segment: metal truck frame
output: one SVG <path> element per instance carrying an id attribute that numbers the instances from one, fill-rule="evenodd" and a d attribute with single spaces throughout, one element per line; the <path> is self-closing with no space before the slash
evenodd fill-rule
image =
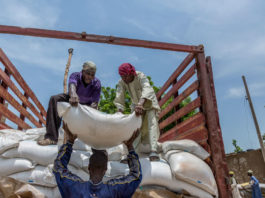
<path id="1" fill-rule="evenodd" d="M 211 59 L 210 56 L 205 57 L 204 48 L 202 45 L 197 46 L 168 43 L 107 36 L 88 34 L 85 32 L 80 33 L 50 30 L 31 28 L 24 28 L 13 26 L 8 26 L 0 25 L 0 33 L 52 38 L 74 40 L 86 42 L 106 43 L 107 44 L 139 47 L 189 53 L 168 79 L 157 93 L 159 104 L 162 107 L 168 100 L 173 98 L 172 102 L 165 108 L 162 109 L 159 123 L 161 134 L 159 141 L 189 139 L 196 141 L 198 143 L 210 153 L 210 157 L 206 161 L 212 169 L 217 183 L 220 198 L 227 198 L 231 197 L 231 192 L 228 183 L 228 170 L 225 158 L 224 146 L 220 124 L 214 84 Z M 46 112 L 34 93 L 0 47 L 0 60 L 4 66 L 4 70 L 0 69 L 0 118 L 4 117 L 17 125 L 19 130 L 32 128 L 25 120 L 25 118 L 35 126 L 40 127 L 45 126 Z M 187 105 L 181 108 L 180 103 L 191 94 L 195 94 L 198 96 Z M 19 112 L 20 116 L 15 115 L 5 104 L 5 101 Z M 194 115 L 183 121 L 179 119 L 195 110 L 197 111 Z M 194 80 L 184 91 L 180 92 L 181 87 L 190 80 Z M 165 127 L 174 122 L 174 127 L 163 133 Z M 0 129 L 13 128 L 2 122 L 0 125 Z M 17 101 L 8 91 L 10 88 L 20 101 Z M 173 110 L 174 113 L 169 116 L 165 116 Z M 22 89 L 17 88 L 15 81 Z M 30 109 L 31 113 L 26 110 Z M 12 81 L 11 77 L 15 78 Z"/>

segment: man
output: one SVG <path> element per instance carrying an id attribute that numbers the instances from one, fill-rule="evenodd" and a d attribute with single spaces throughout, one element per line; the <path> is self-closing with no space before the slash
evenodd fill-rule
<path id="1" fill-rule="evenodd" d="M 242 198 L 240 194 L 239 189 L 238 189 L 236 180 L 234 176 L 234 172 L 233 171 L 229 171 L 230 181 L 230 183 L 232 191 L 232 197 L 235 198 Z"/>
<path id="2" fill-rule="evenodd" d="M 96 65 L 92 61 L 88 61 L 83 64 L 83 68 L 81 72 L 76 72 L 71 74 L 69 78 L 69 94 L 61 94 L 53 96 L 50 99 L 47 113 L 46 124 L 46 133 L 44 139 L 37 143 L 41 145 L 46 145 L 57 144 L 58 138 L 58 130 L 61 124 L 61 119 L 58 115 L 57 108 L 57 102 L 69 102 L 73 106 L 77 106 L 79 102 L 81 104 L 90 106 L 97 109 L 98 102 L 100 98 L 101 84 L 100 80 L 95 77 L 96 69 Z"/>
<path id="3" fill-rule="evenodd" d="M 259 186 L 259 181 L 253 176 L 253 172 L 252 170 L 248 170 L 248 172 L 247 173 L 250 178 L 250 182 L 249 182 L 252 188 L 252 198 L 262 198 L 261 190 Z"/>
<path id="4" fill-rule="evenodd" d="M 150 145 L 150 151 L 149 157 L 150 161 L 156 161 L 160 159 L 157 152 L 157 143 L 160 133 L 158 122 L 158 114 L 160 111 L 160 107 L 157 100 L 155 93 L 149 82 L 148 78 L 141 72 L 135 70 L 134 66 L 129 63 L 123 63 L 119 68 L 119 72 L 121 79 L 118 83 L 117 87 L 116 96 L 114 103 L 119 111 L 122 112 L 124 111 L 125 101 L 125 94 L 127 90 L 131 98 L 132 103 L 131 108 L 135 112 L 137 116 L 141 115 L 143 119 L 141 130 L 140 128 L 141 134 L 137 139 L 135 143 L 134 142 L 135 146 L 139 146 L 139 143 L 148 144 Z"/>
<path id="5" fill-rule="evenodd" d="M 72 134 L 64 123 L 64 129 L 66 137 L 67 143 L 61 146 L 60 150 L 54 164 L 53 172 L 55 176 L 57 184 L 61 194 L 62 198 L 76 198 L 74 197 L 83 198 L 130 198 L 133 194 L 139 185 L 141 181 L 142 177 L 141 168 L 138 156 L 135 152 L 133 146 L 133 142 L 139 133 L 138 129 L 129 140 L 123 143 L 127 146 L 129 151 L 128 158 L 128 164 L 130 169 L 130 173 L 126 176 L 122 177 L 118 179 L 112 179 L 104 183 L 102 181 L 103 176 L 104 176 L 107 169 L 107 165 L 108 159 L 106 151 L 96 152 L 92 154 L 89 160 L 89 166 L 88 168 L 90 176 L 90 181 L 84 181 L 79 177 L 71 173 L 67 168 L 67 166 L 71 157 L 73 143 L 77 136 Z"/>

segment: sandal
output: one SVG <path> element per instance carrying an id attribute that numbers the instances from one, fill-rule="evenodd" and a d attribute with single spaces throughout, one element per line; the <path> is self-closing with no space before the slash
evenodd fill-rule
<path id="1" fill-rule="evenodd" d="M 56 145 L 57 143 L 57 142 L 53 140 L 46 138 L 48 139 L 44 139 L 37 142 L 38 144 L 42 146 L 51 145 Z"/>
<path id="2" fill-rule="evenodd" d="M 160 158 L 157 152 L 152 151 L 149 156 L 149 160 L 152 161 L 159 161 L 160 159 Z"/>

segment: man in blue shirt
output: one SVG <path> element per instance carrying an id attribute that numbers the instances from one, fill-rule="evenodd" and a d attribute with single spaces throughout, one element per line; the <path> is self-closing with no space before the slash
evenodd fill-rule
<path id="1" fill-rule="evenodd" d="M 257 178 L 253 176 L 253 172 L 252 170 L 248 170 L 248 175 L 250 178 L 250 182 L 252 189 L 252 198 L 262 198 L 261 190 L 259 185 L 259 181 L 256 179 Z"/>
<path id="2" fill-rule="evenodd" d="M 103 178 L 107 169 L 107 165 L 108 159 L 106 151 L 102 151 L 94 152 L 90 158 L 88 168 L 90 176 L 90 181 L 84 181 L 79 177 L 71 173 L 67 168 L 67 166 L 71 157 L 72 150 L 72 146 L 77 136 L 72 134 L 69 130 L 65 123 L 64 128 L 66 139 L 66 143 L 61 147 L 57 157 L 54 163 L 53 173 L 54 173 L 58 187 L 60 191 L 62 198 L 129 198 L 132 196 L 139 185 L 142 179 L 141 167 L 138 156 L 135 152 L 133 146 L 133 142 L 139 134 L 139 130 L 137 130 L 129 140 L 123 143 L 127 146 L 129 152 L 128 156 L 128 164 L 130 169 L 130 173 L 126 176 L 119 178 L 110 180 L 106 182 L 102 182 L 102 178 Z"/>

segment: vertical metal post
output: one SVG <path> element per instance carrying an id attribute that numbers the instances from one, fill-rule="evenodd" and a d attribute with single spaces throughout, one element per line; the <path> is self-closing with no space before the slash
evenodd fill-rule
<path id="1" fill-rule="evenodd" d="M 207 74 L 206 62 L 204 53 L 197 53 L 197 62 L 198 76 L 200 84 L 200 93 L 202 100 L 203 108 L 203 112 L 206 117 L 206 122 L 209 135 L 209 141 L 212 153 L 213 169 L 215 176 L 216 182 L 218 186 L 219 196 L 221 198 L 230 198 L 231 196 L 227 182 L 228 174 L 226 161 L 223 155 L 223 151 L 224 149 L 222 143 L 222 138 L 218 130 L 218 123 L 213 100 L 213 96 L 208 73 Z"/>
<path id="2" fill-rule="evenodd" d="M 259 126 L 256 116 L 252 102 L 250 94 L 248 88 L 247 83 L 245 77 L 246 76 L 242 76 L 243 81 L 245 88 L 250 107 L 252 115 L 256 129 L 260 145 L 261 149 L 264 162 L 265 162 L 265 151 L 263 142 Z"/>

